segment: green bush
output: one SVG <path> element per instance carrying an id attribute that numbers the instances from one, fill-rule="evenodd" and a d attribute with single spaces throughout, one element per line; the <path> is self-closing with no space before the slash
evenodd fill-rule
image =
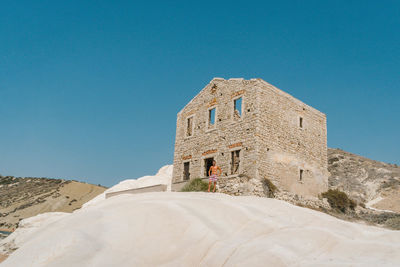
<path id="1" fill-rule="evenodd" d="M 208 190 L 208 183 L 204 182 L 201 178 L 197 178 L 193 179 L 188 183 L 181 189 L 181 192 L 203 192 Z"/>
<path id="2" fill-rule="evenodd" d="M 322 198 L 327 198 L 329 205 L 330 203 L 331 208 L 337 211 L 344 213 L 349 210 L 349 209 L 354 210 L 356 206 L 356 202 L 348 197 L 347 194 L 337 189 L 331 190 L 333 189 L 330 189 L 326 192 L 322 193 Z"/>

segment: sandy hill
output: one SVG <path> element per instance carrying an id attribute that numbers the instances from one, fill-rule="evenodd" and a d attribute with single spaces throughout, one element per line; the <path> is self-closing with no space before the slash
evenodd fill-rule
<path id="1" fill-rule="evenodd" d="M 400 167 L 394 164 L 390 164 L 373 160 L 338 149 L 328 149 L 328 169 L 330 173 L 329 184 L 329 188 L 337 188 L 347 193 L 353 199 L 360 203 L 363 203 L 374 208 L 400 213 Z"/>
<path id="2" fill-rule="evenodd" d="M 317 211 L 296 206 L 280 200 L 248 196 L 232 196 L 216 193 L 188 192 L 160 192 L 156 193 L 130 194 L 120 195 L 106 199 L 102 193 L 72 213 L 54 212 L 41 214 L 21 221 L 18 229 L 8 237 L 0 242 L 0 253 L 11 255 L 3 262 L 2 266 L 123 266 L 376 266 L 400 266 L 400 232 L 357 223 L 347 222 Z M 148 176 L 135 180 L 126 180 L 107 190 L 111 192 L 115 190 L 157 183 L 170 183 L 172 173 L 172 166 L 165 166 L 155 176 Z"/>
<path id="3" fill-rule="evenodd" d="M 19 247 L 1 266 L 55 266 L 59 267 L 80 266 L 328 266 L 400 266 L 400 231 L 395 231 L 343 221 L 323 213 L 295 206 L 280 200 L 247 196 L 232 197 L 226 194 L 193 192 L 186 193 L 172 192 L 161 192 L 129 195 L 121 195 L 99 201 L 69 214 L 61 213 L 50 213 L 24 220 L 18 231 L 25 231 L 24 235 L 12 234 Z"/>
<path id="4" fill-rule="evenodd" d="M 106 188 L 99 186 L 80 182 L 57 179 L 39 178 L 18 178 L 10 176 L 4 177 L 0 175 L 0 229 L 12 229 L 17 227 L 19 221 L 25 218 L 31 217 L 41 213 L 58 211 L 63 212 L 71 212 L 81 207 L 85 203 L 103 192 Z"/>
<path id="5" fill-rule="evenodd" d="M 378 204 L 393 203 L 382 208 L 395 211 L 399 177 L 397 166 L 371 160 L 336 149 L 329 149 L 330 187 L 343 190 L 360 203 L 367 203 L 366 208 L 360 207 L 345 218 L 358 223 L 341 220 L 324 213 L 290 204 L 281 200 L 248 196 L 235 197 L 223 194 L 167 192 L 120 195 L 106 199 L 104 193 L 162 183 L 171 184 L 172 166 L 164 166 L 156 175 L 123 181 L 101 193 L 71 213 L 59 212 L 43 213 L 21 221 L 17 230 L 5 239 L 0 241 L 0 263 L 3 255 L 10 255 L 1 266 L 166 266 L 354 266 L 400 266 L 400 232 L 368 225 L 365 222 L 393 228 L 400 222 L 400 213 L 380 211 Z M 43 199 L 57 198 L 61 188 L 72 182 L 60 181 L 48 181 L 53 194 L 32 193 L 32 201 L 42 203 Z M 37 201 L 35 195 L 46 196 Z M 67 206 L 72 206 L 75 202 L 68 201 Z M 10 206 L 18 199 L 7 202 Z"/>

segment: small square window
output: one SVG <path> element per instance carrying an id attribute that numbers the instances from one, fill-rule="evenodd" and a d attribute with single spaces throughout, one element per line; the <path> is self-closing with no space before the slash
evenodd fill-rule
<path id="1" fill-rule="evenodd" d="M 235 99 L 234 102 L 234 118 L 236 119 L 240 119 L 242 116 L 242 97 Z"/>

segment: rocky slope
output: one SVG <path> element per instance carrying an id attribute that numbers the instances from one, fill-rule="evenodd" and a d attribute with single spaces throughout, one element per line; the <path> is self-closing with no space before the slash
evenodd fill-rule
<path id="1" fill-rule="evenodd" d="M 58 179 L 38 178 L 18 178 L 10 176 L 0 176 L 0 229 L 7 229 L 11 230 L 17 227 L 19 221 L 25 218 L 31 217 L 41 213 L 57 211 L 66 212 L 70 212 L 81 207 L 85 203 L 103 192 L 106 188 L 100 186 L 74 181 L 70 181 Z"/>
<path id="2" fill-rule="evenodd" d="M 400 213 L 400 167 L 394 164 L 390 164 L 376 161 L 338 149 L 328 149 L 328 169 L 330 173 L 329 182 L 330 188 L 336 188 L 347 193 L 351 198 L 364 205 L 381 210 L 386 210 Z"/>
<path id="3" fill-rule="evenodd" d="M 390 164 L 373 160 L 338 149 L 328 149 L 329 189 L 337 189 L 344 192 L 358 205 L 353 209 L 349 207 L 345 212 L 338 211 L 330 205 L 328 199 L 320 197 L 319 198 L 302 196 L 278 189 L 274 192 L 273 197 L 296 205 L 322 211 L 341 219 L 374 225 L 396 230 L 400 230 L 400 167 L 394 164 Z M 342 203 L 343 199 L 336 198 L 337 203 Z"/>

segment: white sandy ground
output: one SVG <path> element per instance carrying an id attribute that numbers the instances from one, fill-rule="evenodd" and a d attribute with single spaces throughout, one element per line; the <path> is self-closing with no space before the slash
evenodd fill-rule
<path id="1" fill-rule="evenodd" d="M 10 249 L 16 248 L 20 247 L 27 242 L 34 233 L 41 230 L 42 226 L 44 229 L 48 225 L 70 214 L 71 213 L 59 212 L 49 212 L 47 213 L 43 213 L 23 220 L 19 223 L 19 227 L 10 235 L 6 238 L 0 242 L 0 253 L 8 254 Z"/>
<path id="2" fill-rule="evenodd" d="M 83 207 L 87 207 L 105 199 L 106 193 L 120 191 L 145 187 L 161 184 L 167 185 L 167 191 L 171 191 L 171 183 L 172 179 L 173 165 L 166 165 L 159 169 L 159 170 L 155 175 L 151 176 L 144 176 L 140 178 L 136 179 L 128 179 L 121 182 L 108 189 L 83 205 Z"/>
<path id="3" fill-rule="evenodd" d="M 55 266 L 59 267 L 82 266 L 252 266 L 400 266 L 400 231 L 395 231 L 343 221 L 316 211 L 291 205 L 285 202 L 273 199 L 253 197 L 232 197 L 225 194 L 162 192 L 120 195 L 107 199 L 101 198 L 72 213 L 46 213 L 22 221 L 21 227 L 3 241 L 14 242 L 19 247 L 0 267 L 19 266 Z"/>
<path id="4" fill-rule="evenodd" d="M 372 206 L 378 203 L 384 199 L 380 196 L 378 196 L 378 197 L 370 201 L 365 204 L 366 208 L 377 211 L 388 212 L 392 212 L 394 211 L 387 210 L 383 210 L 375 208 Z"/>
<path id="5" fill-rule="evenodd" d="M 69 214 L 70 213 L 58 212 L 50 212 L 46 213 L 43 213 L 36 216 L 20 221 L 19 226 L 15 232 L 7 238 L 0 241 L 0 255 L 9 255 L 14 250 L 22 246 L 24 242 L 30 239 L 30 236 L 43 227 Z M 161 184 L 167 184 L 167 190 L 170 191 L 171 185 L 173 166 L 171 165 L 166 165 L 159 170 L 154 176 L 146 176 L 136 179 L 130 179 L 122 181 L 97 196 L 86 203 L 82 207 L 84 208 L 105 200 L 105 193 L 144 187 Z M 69 192 L 69 195 L 73 194 L 75 192 Z"/>

